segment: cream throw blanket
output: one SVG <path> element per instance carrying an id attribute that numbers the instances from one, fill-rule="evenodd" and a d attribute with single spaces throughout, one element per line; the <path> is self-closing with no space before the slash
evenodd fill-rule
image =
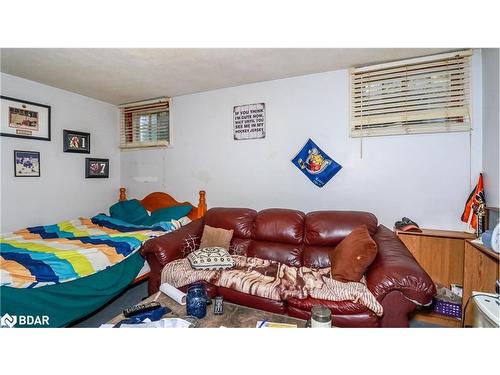
<path id="1" fill-rule="evenodd" d="M 331 278 L 331 268 L 313 269 L 306 267 L 293 267 L 273 261 L 236 255 L 232 255 L 236 265 L 232 269 L 218 270 L 198 270 L 192 268 L 188 259 L 184 258 L 169 263 L 163 268 L 161 278 L 162 283 L 166 282 L 176 287 L 181 287 L 199 281 L 204 281 L 217 286 L 224 287 L 248 294 L 279 301 L 291 298 L 304 299 L 311 297 L 317 299 L 335 301 L 351 301 L 362 304 L 379 316 L 383 315 L 383 308 L 367 287 L 364 277 L 360 282 L 340 282 Z"/>

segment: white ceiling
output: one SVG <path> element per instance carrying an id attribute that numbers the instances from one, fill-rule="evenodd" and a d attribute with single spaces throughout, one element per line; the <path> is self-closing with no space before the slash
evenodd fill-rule
<path id="1" fill-rule="evenodd" d="M 262 81 L 271 80 L 322 72 L 387 61 L 439 53 L 451 50 L 424 48 L 402 49 L 373 48 L 357 49 L 327 48 L 323 49 L 208 49 L 51 49 L 38 48 L 30 49 L 5 49 L 1 50 L 1 71 L 10 74 L 56 87 L 114 104 L 119 104 L 163 96 L 175 96 Z"/>

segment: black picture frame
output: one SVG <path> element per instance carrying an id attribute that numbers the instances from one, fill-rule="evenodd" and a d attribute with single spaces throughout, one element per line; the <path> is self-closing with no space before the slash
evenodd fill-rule
<path id="1" fill-rule="evenodd" d="M 63 130 L 63 152 L 76 153 L 83 153 L 90 154 L 90 133 L 68 130 Z M 77 142 L 77 147 L 75 147 L 75 142 Z M 71 143 L 70 139 L 74 138 Z M 83 143 L 83 147 L 79 146 Z"/>
<path id="2" fill-rule="evenodd" d="M 14 150 L 14 177 L 41 177 L 41 171 L 40 152 L 36 151 Z M 21 170 L 31 168 L 33 173 L 33 160 L 24 160 L 30 156 L 35 158 L 37 162 L 36 167 L 37 165 L 37 174 L 36 171 L 32 174 L 26 172 L 22 173 Z M 21 156 L 23 161 L 22 163 L 19 163 Z"/>
<path id="3" fill-rule="evenodd" d="M 0 136 L 30 139 L 38 140 L 51 141 L 51 106 L 33 102 L 1 95 L 0 94 L 0 99 L 3 107 L 3 100 L 15 102 L 23 103 L 27 105 L 35 106 L 47 109 L 46 127 L 47 125 L 47 137 L 42 137 L 30 135 L 30 130 L 17 129 L 15 133 L 9 133 L 3 132 L 0 128 Z M 10 119 L 10 114 L 6 111 L 2 111 L 2 117 L 0 120 L 3 129 L 4 116 L 9 116 L 9 123 Z M 26 134 L 20 134 L 25 130 Z"/>
<path id="4" fill-rule="evenodd" d="M 85 158 L 85 178 L 109 178 L 109 159 L 95 158 Z M 99 168 L 92 167 L 97 164 Z"/>

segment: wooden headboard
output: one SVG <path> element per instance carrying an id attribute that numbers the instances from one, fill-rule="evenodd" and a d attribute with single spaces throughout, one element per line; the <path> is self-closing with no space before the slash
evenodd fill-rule
<path id="1" fill-rule="evenodd" d="M 149 194 L 140 201 L 143 206 L 149 211 L 154 211 L 161 208 L 168 207 L 176 205 L 183 205 L 188 204 L 193 207 L 188 216 L 192 220 L 200 218 L 204 216 L 207 210 L 206 199 L 206 194 L 203 190 L 199 192 L 198 206 L 195 206 L 189 202 L 179 202 L 170 195 L 166 193 L 162 192 L 154 192 Z M 126 188 L 122 187 L 120 191 L 119 201 L 127 200 L 126 192 Z"/>

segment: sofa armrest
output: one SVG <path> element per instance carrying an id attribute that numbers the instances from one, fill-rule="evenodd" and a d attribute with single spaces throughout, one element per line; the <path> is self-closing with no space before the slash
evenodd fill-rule
<path id="1" fill-rule="evenodd" d="M 201 226 L 202 220 L 198 219 L 174 231 L 147 241 L 143 246 L 141 250 L 142 255 L 153 262 L 157 262 L 163 266 L 172 261 L 184 257 L 184 248 L 190 246 L 189 239 L 199 238 L 201 234 Z"/>
<path id="2" fill-rule="evenodd" d="M 158 237 L 148 240 L 143 246 L 140 253 L 145 257 L 151 269 L 149 278 L 148 289 L 149 295 L 157 292 L 159 288 L 162 268 L 168 263 L 184 257 L 191 251 L 196 250 L 202 233 L 202 219 L 198 219 L 174 231 Z"/>
<path id="3" fill-rule="evenodd" d="M 374 261 L 370 266 L 367 272 L 367 283 L 368 287 L 378 300 L 382 301 L 386 295 L 393 291 L 399 291 L 407 299 L 417 304 L 424 305 L 428 305 L 436 293 L 436 288 L 431 278 L 421 267 L 403 243 L 396 235 L 393 231 L 382 225 L 381 224 L 373 237 L 378 247 L 378 252 Z"/>

